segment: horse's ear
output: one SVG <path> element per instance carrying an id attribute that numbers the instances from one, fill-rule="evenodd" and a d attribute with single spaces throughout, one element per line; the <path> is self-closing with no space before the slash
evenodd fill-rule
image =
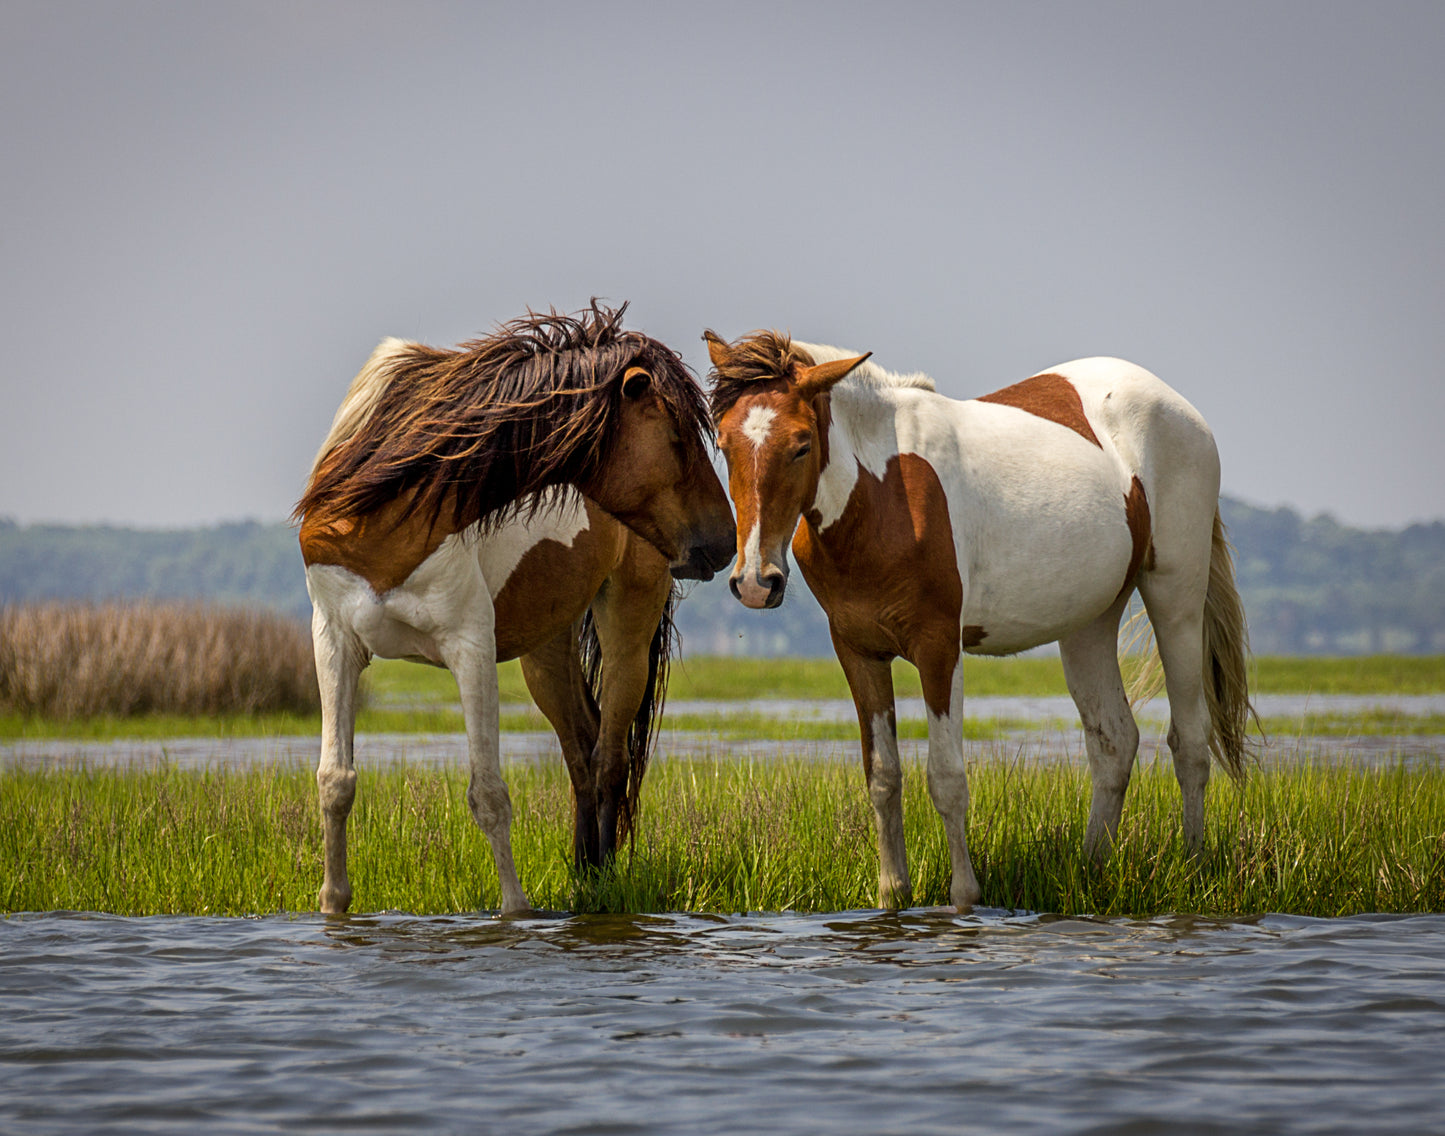
<path id="1" fill-rule="evenodd" d="M 652 383 L 652 376 L 646 368 L 639 366 L 628 367 L 624 374 L 622 382 L 622 390 L 625 397 L 634 400 L 643 397 L 650 390 Z"/>
<path id="2" fill-rule="evenodd" d="M 818 364 L 808 367 L 799 367 L 795 373 L 795 381 L 800 393 L 806 398 L 811 398 L 828 390 L 871 356 L 870 352 L 860 356 Z"/>
<path id="3" fill-rule="evenodd" d="M 724 366 L 730 354 L 729 346 L 722 338 L 710 329 L 704 331 L 703 336 L 708 348 L 710 359 L 714 367 L 720 369 Z"/>

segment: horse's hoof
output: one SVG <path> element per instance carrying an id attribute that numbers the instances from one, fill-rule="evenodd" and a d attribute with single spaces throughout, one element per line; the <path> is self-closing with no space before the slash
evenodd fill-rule
<path id="1" fill-rule="evenodd" d="M 323 890 L 318 899 L 319 910 L 324 914 L 344 914 L 348 911 L 352 896 L 348 893 L 342 895 L 335 893 L 328 893 Z"/>
<path id="2" fill-rule="evenodd" d="M 893 911 L 902 910 L 912 906 L 912 892 L 910 886 L 880 889 L 878 905 L 883 911 Z"/>

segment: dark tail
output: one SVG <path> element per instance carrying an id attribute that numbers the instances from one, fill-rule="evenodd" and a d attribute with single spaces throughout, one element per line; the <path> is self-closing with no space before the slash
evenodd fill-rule
<path id="1" fill-rule="evenodd" d="M 674 585 L 662 611 L 649 648 L 647 681 L 643 698 L 627 734 L 628 781 L 618 818 L 618 843 L 632 839 L 639 810 L 641 789 L 655 739 L 655 728 L 664 706 L 671 658 L 678 638 L 672 616 L 679 597 L 678 587 Z M 580 656 L 586 684 L 594 699 L 600 701 L 602 661 L 600 646 L 590 608 L 583 619 L 579 643 Z"/>

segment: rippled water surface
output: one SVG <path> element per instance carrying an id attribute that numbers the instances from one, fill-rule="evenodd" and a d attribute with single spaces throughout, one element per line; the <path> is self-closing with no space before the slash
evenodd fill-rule
<path id="1" fill-rule="evenodd" d="M 986 913 L 965 918 L 916 911 L 906 914 L 526 918 L 299 917 L 243 920 L 30 914 L 0 921 L 0 1132 L 300 1131 L 685 1133 L 1232 1132 L 1425 1132 L 1445 1130 L 1445 916 L 1322 920 L 1276 917 L 1236 924 L 1187 919 L 1103 923 Z"/>

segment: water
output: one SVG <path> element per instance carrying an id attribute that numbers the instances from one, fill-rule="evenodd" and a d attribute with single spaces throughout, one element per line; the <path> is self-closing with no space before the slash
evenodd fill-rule
<path id="1" fill-rule="evenodd" d="M 91 741 L 71 739 L 22 739 L 0 742 L 0 766 L 87 765 L 96 767 L 169 765 L 183 769 L 260 764 L 315 764 L 319 751 L 319 735 L 293 737 L 130 739 Z M 1027 723 L 997 739 L 965 742 L 966 753 L 974 760 L 1084 761 L 1084 744 L 1076 710 L 1069 698 L 998 697 L 973 699 L 967 704 L 970 717 Z M 1365 765 L 1437 765 L 1445 748 L 1445 736 L 1368 734 L 1361 736 L 1272 737 L 1260 755 L 1266 764 L 1345 761 Z M 857 761 L 857 741 L 792 739 L 721 740 L 714 734 L 668 730 L 664 716 L 655 759 L 800 757 Z M 1254 700 L 1265 717 L 1303 717 L 1306 713 L 1346 715 L 1385 711 L 1405 717 L 1445 714 L 1445 694 L 1400 696 L 1348 696 L 1262 695 Z M 395 761 L 439 767 L 467 765 L 467 746 L 464 734 L 357 735 L 357 761 L 374 768 Z M 668 702 L 667 712 L 726 715 L 756 713 L 783 719 L 856 721 L 855 707 L 847 700 L 767 700 L 723 702 L 685 702 Z M 503 732 L 500 740 L 504 762 L 559 761 L 560 749 L 552 732 Z M 1169 715 L 1163 699 L 1142 705 L 1140 761 L 1171 760 L 1162 735 Z M 899 748 L 905 759 L 925 758 L 927 741 L 903 738 Z M 924 718 L 922 699 L 899 699 L 899 719 Z"/>
<path id="2" fill-rule="evenodd" d="M 11 1133 L 329 1131 L 535 1133 L 1225 1133 L 1416 1133 L 1445 1130 L 1441 1041 L 1445 1034 L 1445 916 L 1324 920 L 1278 917 L 1229 924 L 1192 918 L 1099 922 L 985 912 L 965 917 L 918 911 L 882 914 L 526 918 L 299 917 L 239 920 L 34 914 L 0 921 L 0 1130 Z"/>
<path id="3" fill-rule="evenodd" d="M 1445 1133 L 1445 915 L 1317 920 L 1276 916 L 1234 923 L 1190 918 L 1099 922 L 985 911 L 966 917 L 918 911 L 827 915 L 462 917 L 129 918 L 58 913 L 0 919 L 0 1133 L 340 1131 L 530 1133 L 1042 1133 Z M 316 737 L 144 742 L 16 742 L 0 745 L 0 764 L 174 764 L 185 768 L 315 760 Z M 1267 750 L 1266 760 L 1439 761 L 1445 738 L 1312 738 Z M 661 757 L 798 754 L 856 759 L 855 742 L 736 742 L 664 731 Z M 364 763 L 464 764 L 462 736 L 362 736 L 357 754 Z M 971 756 L 1081 760 L 1078 730 L 1035 726 L 1016 739 L 968 744 Z M 550 734 L 504 734 L 509 761 L 555 760 Z M 1067 711 L 1012 703 L 994 715 L 1050 723 Z M 1399 713 L 1441 713 L 1439 705 L 1409 703 Z M 831 715 L 830 705 L 787 712 Z"/>

